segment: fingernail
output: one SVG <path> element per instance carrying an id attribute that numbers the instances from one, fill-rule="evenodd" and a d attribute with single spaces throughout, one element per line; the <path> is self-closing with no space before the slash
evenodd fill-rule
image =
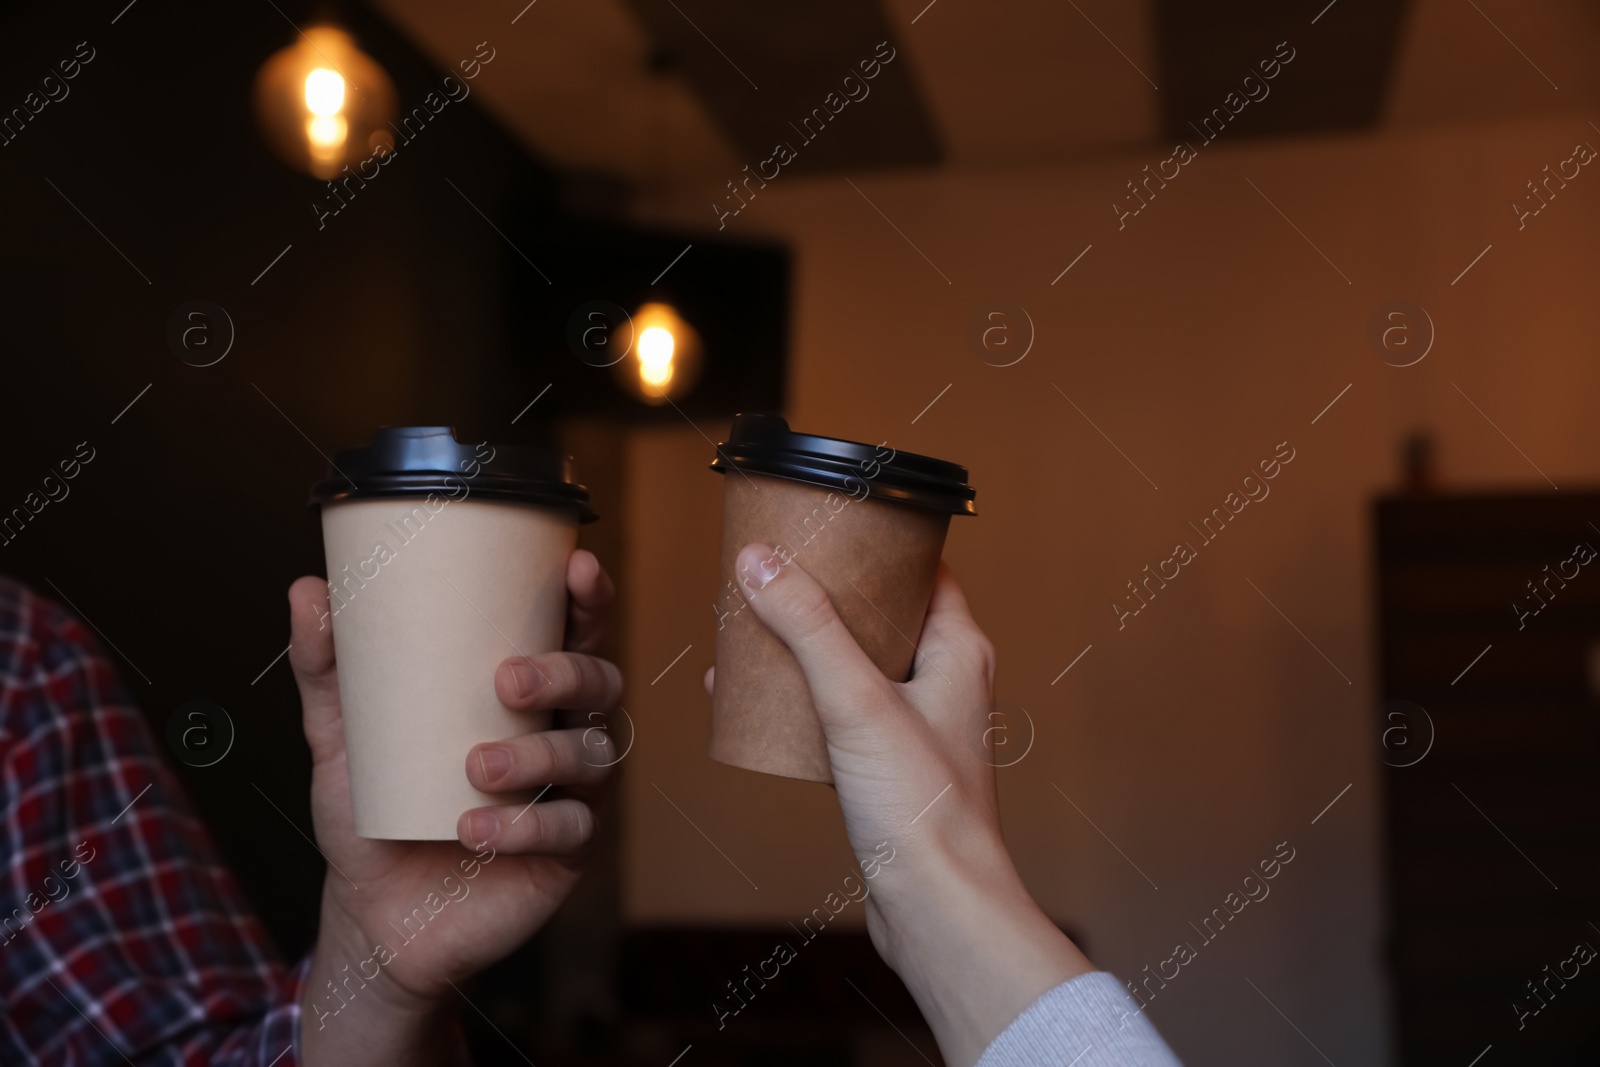
<path id="1" fill-rule="evenodd" d="M 467 821 L 468 839 L 477 842 L 487 842 L 495 836 L 498 830 L 498 819 L 493 815 L 486 812 L 478 811 L 470 814 Z"/>
<path id="2" fill-rule="evenodd" d="M 756 591 L 763 589 L 775 579 L 779 572 L 780 566 L 775 553 L 759 561 L 753 566 L 747 564 L 741 568 L 743 584 L 747 590 Z"/>
<path id="3" fill-rule="evenodd" d="M 530 664 L 521 663 L 511 665 L 510 670 L 516 697 L 521 700 L 534 691 L 536 683 L 536 672 Z"/>
<path id="4" fill-rule="evenodd" d="M 512 763 L 509 753 L 505 749 L 496 747 L 481 747 L 478 751 L 483 777 L 486 783 L 493 783 L 503 777 L 510 771 Z"/>

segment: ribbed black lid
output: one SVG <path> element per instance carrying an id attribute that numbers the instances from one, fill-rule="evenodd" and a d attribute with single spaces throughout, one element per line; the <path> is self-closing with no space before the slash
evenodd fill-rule
<path id="1" fill-rule="evenodd" d="M 364 498 L 442 494 L 455 499 L 465 486 L 469 498 L 522 502 L 572 509 L 583 523 L 595 520 L 587 489 L 576 481 L 570 459 L 548 448 L 512 445 L 488 445 L 487 460 L 479 453 L 485 446 L 457 442 L 452 427 L 440 426 L 380 427 L 369 445 L 336 452 L 327 478 L 312 487 L 312 502 L 322 504 Z"/>
<path id="2" fill-rule="evenodd" d="M 857 495 L 865 485 L 868 497 L 960 515 L 975 515 L 975 490 L 967 484 L 968 472 L 964 466 L 928 457 L 842 439 L 793 432 L 783 417 L 771 414 L 740 414 L 735 417 L 728 440 L 718 445 L 711 469 L 721 472 L 739 470 L 798 480 Z"/>

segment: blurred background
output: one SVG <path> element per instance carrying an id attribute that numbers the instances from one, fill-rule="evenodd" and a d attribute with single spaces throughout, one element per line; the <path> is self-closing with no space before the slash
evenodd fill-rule
<path id="1" fill-rule="evenodd" d="M 0 44 L 0 283 L 6 314 L 0 568 L 84 614 L 116 648 L 126 684 L 157 730 L 189 699 L 225 707 L 239 734 L 223 763 L 175 767 L 287 958 L 310 946 L 323 861 L 305 842 L 309 770 L 285 648 L 287 584 L 323 565 L 308 489 L 332 452 L 387 424 L 454 424 L 463 440 L 550 441 L 572 453 L 604 519 L 583 533 L 623 590 L 613 642 L 635 730 L 598 870 L 533 944 L 465 988 L 482 1064 L 912 1064 L 939 1059 L 904 990 L 874 956 L 854 908 L 722 1030 L 710 1003 L 841 882 L 852 862 L 830 790 L 717 765 L 706 758 L 722 481 L 706 468 L 735 411 L 781 410 L 796 428 L 935 455 L 969 467 L 980 516 L 954 523 L 946 553 L 1000 654 L 996 756 L 1007 837 L 1033 894 L 1103 967 L 1144 988 L 1151 1017 L 1188 1065 L 1600 1063 L 1600 978 L 1547 979 L 1583 943 L 1600 945 L 1596 692 L 1600 580 L 1574 561 L 1600 543 L 1600 435 L 1594 431 L 1600 181 L 1586 170 L 1600 141 L 1600 10 L 1579 0 L 971 3 L 955 0 L 751 6 L 708 0 L 487 0 L 185 6 L 114 0 L 10 12 Z M 1198 930 L 1256 864 L 1283 849 L 1293 862 L 1212 941 Z M 673 338 L 609 366 L 608 331 L 632 315 Z M 37 505 L 44 476 L 90 451 L 67 496 Z M 1183 941 L 1200 950 L 1175 980 L 1148 982 Z M 327 50 L 355 84 L 311 78 Z M 1243 480 L 1276 459 L 1267 495 Z"/>

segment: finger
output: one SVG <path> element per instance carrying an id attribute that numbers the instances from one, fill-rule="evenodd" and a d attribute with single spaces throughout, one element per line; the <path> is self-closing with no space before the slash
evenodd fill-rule
<path id="1" fill-rule="evenodd" d="M 762 544 L 751 544 L 742 549 L 736 561 L 736 574 L 743 592 L 759 618 L 788 648 L 800 665 L 825 729 L 851 726 L 866 713 L 894 699 L 892 685 L 860 647 L 839 616 L 826 591 L 793 560 L 783 564 L 771 548 Z"/>
<path id="2" fill-rule="evenodd" d="M 956 672 L 977 673 L 986 685 L 992 685 L 995 669 L 995 656 L 992 644 L 973 618 L 966 598 L 949 565 L 940 562 L 918 645 L 919 653 L 914 662 L 913 683 L 946 685 Z"/>
<path id="3" fill-rule="evenodd" d="M 509 709 L 527 711 L 560 709 L 579 712 L 608 711 L 618 705 L 623 689 L 622 675 L 614 664 L 593 656 L 571 652 L 554 652 L 507 659 L 501 663 L 495 674 L 495 691 L 502 704 Z"/>
<path id="4" fill-rule="evenodd" d="M 714 665 L 706 670 L 703 680 L 703 684 L 708 697 L 714 696 L 714 685 L 715 667 Z"/>
<path id="5" fill-rule="evenodd" d="M 580 850 L 592 839 L 595 829 L 595 816 L 592 808 L 582 801 L 568 797 L 547 802 L 477 808 L 465 812 L 458 821 L 458 840 L 474 850 L 487 843 L 502 852 L 517 854 L 570 855 Z"/>
<path id="6" fill-rule="evenodd" d="M 569 558 L 567 572 L 569 605 L 566 648 L 570 651 L 594 654 L 603 643 L 615 594 L 614 584 L 592 552 L 577 549 Z"/>
<path id="7" fill-rule="evenodd" d="M 610 767 L 616 760 L 614 743 L 604 727 L 596 726 L 584 729 L 540 731 L 496 742 L 477 745 L 469 752 L 466 763 L 468 778 L 475 788 L 489 793 L 540 788 L 546 785 L 567 786 L 597 785 L 609 777 Z"/>
<path id="8" fill-rule="evenodd" d="M 288 590 L 291 629 L 289 659 L 302 702 L 303 727 L 315 761 L 320 762 L 341 752 L 344 744 L 329 595 L 326 581 L 307 575 L 295 581 Z"/>

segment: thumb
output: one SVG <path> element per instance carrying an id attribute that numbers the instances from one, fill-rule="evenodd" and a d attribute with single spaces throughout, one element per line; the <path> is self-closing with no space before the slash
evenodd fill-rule
<path id="1" fill-rule="evenodd" d="M 319 763 L 338 756 L 343 750 L 344 742 L 328 589 L 325 581 L 307 575 L 294 582 L 288 592 L 291 628 L 289 658 L 302 701 L 303 728 L 315 762 Z"/>
<path id="2" fill-rule="evenodd" d="M 735 568 L 741 590 L 763 624 L 788 647 L 800 665 L 825 730 L 831 734 L 869 720 L 869 715 L 897 701 L 892 683 L 866 655 L 839 616 L 826 590 L 792 559 L 786 562 L 770 547 L 760 543 L 748 545 L 738 554 Z"/>

